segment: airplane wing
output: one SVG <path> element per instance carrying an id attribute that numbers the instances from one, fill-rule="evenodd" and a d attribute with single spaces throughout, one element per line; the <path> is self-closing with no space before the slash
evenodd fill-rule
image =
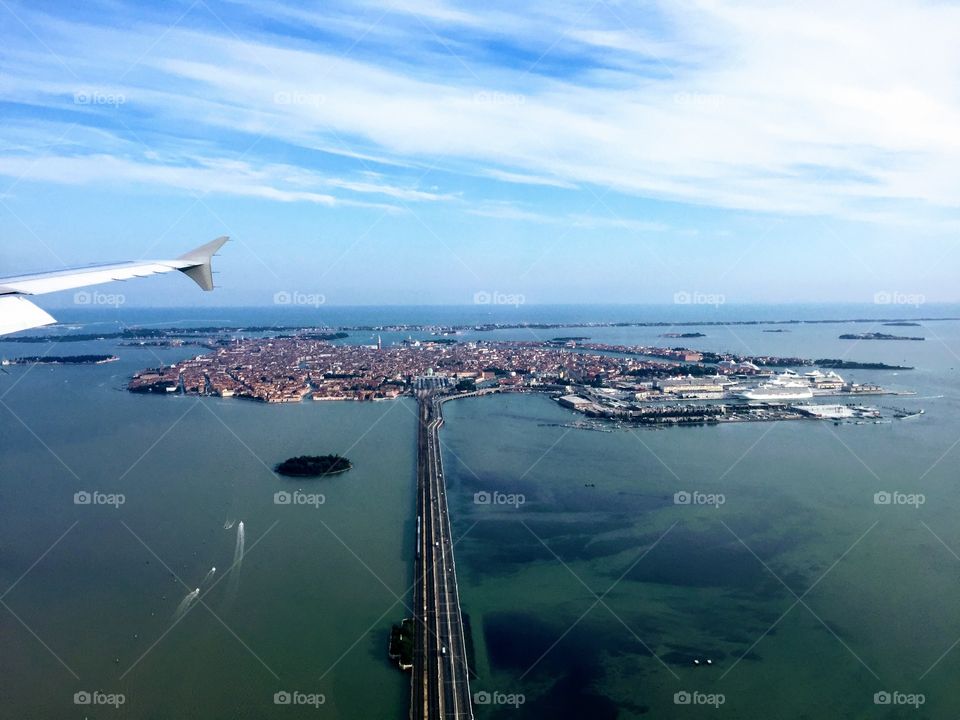
<path id="1" fill-rule="evenodd" d="M 99 265 L 26 275 L 0 278 L 0 335 L 46 325 L 56 322 L 53 317 L 23 296 L 47 293 L 168 272 L 176 270 L 185 274 L 197 283 L 205 292 L 213 289 L 211 258 L 229 238 L 223 236 L 171 260 L 134 261 Z"/>

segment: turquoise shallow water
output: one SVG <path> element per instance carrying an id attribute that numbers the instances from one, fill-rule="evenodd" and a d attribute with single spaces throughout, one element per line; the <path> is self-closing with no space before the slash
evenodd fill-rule
<path id="1" fill-rule="evenodd" d="M 720 717 L 955 717 L 960 710 L 956 682 L 960 653 L 947 652 L 960 635 L 960 537 L 955 520 L 960 509 L 955 444 L 960 436 L 955 324 L 936 328 L 945 341 L 892 348 L 886 343 L 862 343 L 864 357 L 905 358 L 920 369 L 911 373 L 848 373 L 919 390 L 919 398 L 878 401 L 927 408 L 923 418 L 886 425 L 762 424 L 612 433 L 573 431 L 548 425 L 571 421 L 572 416 L 543 396 L 483 398 L 448 404 L 443 438 L 455 520 L 462 593 L 474 632 L 478 690 L 525 695 L 523 707 L 484 705 L 477 717 L 669 717 L 698 712 Z M 782 350 L 840 356 L 839 330 L 819 328 L 795 346 L 774 335 Z M 725 495 L 721 507 L 674 505 L 674 492 L 695 491 Z M 921 709 L 874 704 L 875 692 L 923 693 Z M 898 491 L 926 496 L 920 508 L 874 504 L 874 493 Z M 523 506 L 475 504 L 475 492 L 523 493 Z M 677 705 L 683 692 L 724 697 L 719 709 Z M 694 659 L 712 658 L 713 666 L 694 666 Z"/>
<path id="2" fill-rule="evenodd" d="M 956 681 L 960 650 L 944 653 L 960 635 L 960 542 L 955 443 L 960 436 L 960 323 L 925 326 L 926 343 L 852 343 L 836 339 L 841 332 L 880 329 L 866 326 L 794 326 L 790 333 L 768 334 L 755 327 L 709 330 L 696 347 L 871 360 L 916 365 L 914 372 L 849 372 L 854 379 L 918 391 L 918 397 L 878 402 L 927 409 L 922 419 L 877 426 L 795 423 L 603 433 L 549 426 L 576 418 L 543 396 L 497 397 L 449 403 L 442 435 L 461 579 L 462 598 L 473 629 L 478 691 L 524 694 L 524 706 L 480 706 L 482 717 L 671 717 L 694 712 L 723 717 L 954 717 L 960 712 Z M 401 717 L 406 712 L 407 682 L 384 658 L 389 625 L 405 614 L 401 601 L 412 575 L 415 427 L 411 401 L 372 404 L 322 403 L 269 407 L 240 401 L 132 396 L 120 389 L 132 371 L 192 352 L 122 348 L 122 362 L 94 367 L 13 368 L 0 378 L 0 509 L 0 593 L 16 582 L 0 607 L 0 706 L 16 717 L 249 718 L 280 715 L 272 696 L 282 690 L 324 694 L 323 708 L 284 707 L 286 717 Z M 356 469 L 320 485 L 281 481 L 264 466 L 288 456 L 313 451 L 346 453 Z M 229 520 L 245 522 L 246 551 L 235 596 L 228 576 L 170 630 L 176 606 L 215 564 L 221 576 L 233 559 L 237 528 L 223 529 Z M 603 328 L 582 332 L 605 342 L 656 343 L 660 328 Z M 74 706 L 75 691 L 123 692 L 128 700 L 121 710 Z M 873 705 L 874 692 L 924 692 L 926 702 L 919 711 Z M 299 489 L 326 495 L 321 508 L 275 506 L 273 492 Z M 874 492 L 922 492 L 927 500 L 920 509 L 874 505 Z M 120 509 L 73 505 L 78 490 L 124 493 Z M 683 490 L 725 494 L 720 508 L 673 505 L 673 494 Z M 675 692 L 723 693 L 720 709 L 675 706 Z M 485 490 L 526 495 L 520 508 L 474 504 L 474 493 Z M 2 356 L 45 352 L 46 346 L 0 344 Z M 70 353 L 112 351 L 109 343 L 80 343 L 66 348 Z M 711 657 L 713 667 L 693 667 L 694 657 Z M 529 340 L 527 330 L 501 335 Z"/>

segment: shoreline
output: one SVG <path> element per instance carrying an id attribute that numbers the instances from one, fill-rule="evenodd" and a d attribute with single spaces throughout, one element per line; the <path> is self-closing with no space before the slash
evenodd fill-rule
<path id="1" fill-rule="evenodd" d="M 89 334 L 83 333 L 65 333 L 46 335 L 11 335 L 4 337 L 4 342 L 33 343 L 68 341 L 95 341 L 113 339 L 189 339 L 227 333 L 254 332 L 322 331 L 326 333 L 357 332 L 429 332 L 439 334 L 469 331 L 484 332 L 503 330 L 638 327 L 662 328 L 688 327 L 763 326 L 852 324 L 880 323 L 884 324 L 959 321 L 960 317 L 951 316 L 913 318 L 855 318 L 747 320 L 628 321 L 595 321 L 550 323 L 520 322 L 457 324 L 417 323 L 393 323 L 374 325 L 285 325 L 271 326 L 232 324 L 198 327 L 139 328 L 134 326 L 122 333 Z"/>

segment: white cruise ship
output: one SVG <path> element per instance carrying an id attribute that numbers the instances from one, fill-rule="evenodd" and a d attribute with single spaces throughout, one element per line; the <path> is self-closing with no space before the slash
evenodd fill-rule
<path id="1" fill-rule="evenodd" d="M 786 371 L 773 379 L 754 388 L 748 389 L 741 393 L 741 397 L 748 400 L 763 401 L 792 401 L 808 399 L 813 397 L 813 392 L 809 382 L 800 379 L 795 372 Z"/>

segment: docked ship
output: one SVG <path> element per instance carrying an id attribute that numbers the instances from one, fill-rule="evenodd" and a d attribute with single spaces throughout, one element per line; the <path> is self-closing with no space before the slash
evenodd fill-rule
<path id="1" fill-rule="evenodd" d="M 915 411 L 897 408 L 894 408 L 894 417 L 901 420 L 906 420 L 915 418 L 924 415 L 924 409 L 915 410 Z"/>
<path id="2" fill-rule="evenodd" d="M 748 400 L 761 401 L 795 401 L 813 398 L 813 392 L 809 382 L 799 378 L 796 373 L 786 371 L 767 382 L 742 392 L 741 397 Z"/>

